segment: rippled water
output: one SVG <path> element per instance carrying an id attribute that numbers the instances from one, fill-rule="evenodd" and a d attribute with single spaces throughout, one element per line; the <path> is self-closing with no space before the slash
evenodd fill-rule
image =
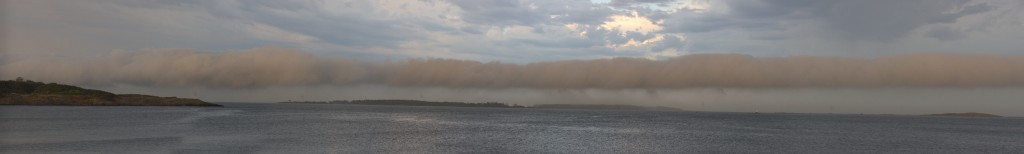
<path id="1" fill-rule="evenodd" d="M 976 118 L 870 115 L 784 114 L 722 113 L 524 109 L 386 106 L 291 104 L 226 103 L 224 108 L 200 107 L 78 107 L 56 106 L 0 106 L 0 153 L 316 153 L 434 153 L 473 152 L 570 153 L 783 153 L 857 153 L 880 152 L 915 153 L 1016 153 L 1024 151 L 1024 118 Z"/>

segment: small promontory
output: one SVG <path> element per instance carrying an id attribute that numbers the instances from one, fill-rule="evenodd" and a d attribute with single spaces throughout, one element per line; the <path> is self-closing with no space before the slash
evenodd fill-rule
<path id="1" fill-rule="evenodd" d="M 209 103 L 198 99 L 169 97 L 163 97 L 135 94 L 114 94 L 109 92 L 91 89 L 87 89 L 63 84 L 35 82 L 30 80 L 24 80 L 20 78 L 14 80 L 0 81 L 0 105 L 57 105 L 80 106 L 221 106 L 221 105 Z"/>
<path id="2" fill-rule="evenodd" d="M 944 116 L 963 117 L 1002 117 L 1002 116 L 991 114 L 984 113 L 970 112 L 967 112 L 963 113 L 948 113 L 934 114 L 930 114 L 926 116 Z"/>

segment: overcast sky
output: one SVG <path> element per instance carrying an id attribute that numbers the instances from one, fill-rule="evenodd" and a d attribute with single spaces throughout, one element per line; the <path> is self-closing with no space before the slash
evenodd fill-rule
<path id="1" fill-rule="evenodd" d="M 326 1 L 322 0 L 219 0 L 215 1 L 115 0 L 91 1 L 5 0 L 3 23 L 4 52 L 62 53 L 91 53 L 148 48 L 183 48 L 214 52 L 247 49 L 268 45 L 299 49 L 317 54 L 373 59 L 402 58 L 448 58 L 487 61 L 523 62 L 620 57 L 662 58 L 695 53 L 739 53 L 760 56 L 823 55 L 858 56 L 874 56 L 910 52 L 955 52 L 1007 54 L 1019 52 L 1019 42 L 1024 42 L 1024 2 L 1013 0 L 908 0 L 898 1 L 882 0 L 832 1 L 810 0 L 712 0 L 708 1 L 638 0 L 453 0 L 449 1 L 407 0 Z"/>
<path id="2" fill-rule="evenodd" d="M 590 0 L 165 0 L 0 0 L 0 78 L 22 76 L 44 81 L 67 83 L 118 92 L 190 97 L 205 89 L 203 99 L 218 101 L 280 101 L 292 99 L 321 99 L 403 98 L 412 99 L 521 102 L 526 104 L 580 102 L 651 104 L 721 111 L 827 112 L 824 106 L 848 105 L 836 112 L 857 113 L 918 113 L 956 111 L 960 108 L 1001 113 L 1014 113 L 1009 108 L 1024 108 L 1023 90 L 1024 60 L 1021 56 L 1024 39 L 1024 2 L 1016 0 Z M 605 76 L 577 83 L 567 71 L 584 69 L 583 73 L 619 74 L 608 70 L 642 70 L 622 73 L 639 75 Z M 462 66 L 478 72 L 456 76 L 436 76 L 438 69 Z M 687 76 L 649 77 L 685 66 L 708 68 L 678 71 L 674 74 L 713 74 L 699 77 Z M 420 63 L 389 64 L 409 58 L 445 59 Z M 519 75 L 508 79 L 494 79 L 508 74 Z M 776 104 L 759 107 L 751 102 Z M 727 54 L 716 56 L 685 56 L 704 54 Z M 984 105 L 967 103 L 984 99 Z M 395 79 L 402 75 L 422 78 Z M 899 109 L 894 104 L 915 109 Z M 718 68 L 736 73 L 722 73 Z"/>

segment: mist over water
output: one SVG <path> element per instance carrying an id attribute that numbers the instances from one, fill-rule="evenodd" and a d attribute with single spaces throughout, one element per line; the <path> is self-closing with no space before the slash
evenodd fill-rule
<path id="1" fill-rule="evenodd" d="M 636 58 L 622 58 L 537 62 L 523 64 L 446 59 L 415 59 L 384 61 L 369 61 L 327 56 L 317 56 L 298 50 L 269 47 L 264 47 L 241 51 L 219 52 L 206 52 L 187 49 L 151 49 L 129 52 L 117 52 L 85 58 L 75 58 L 56 56 L 24 56 L 0 61 L 0 78 L 24 77 L 44 81 L 91 85 L 108 85 L 114 83 L 124 83 L 142 86 L 173 86 L 182 87 L 197 86 L 217 88 L 253 88 L 281 86 L 336 85 L 340 86 L 366 84 L 402 87 L 493 88 L 573 89 L 662 89 L 697 88 L 854 88 L 899 87 L 944 88 L 1010 87 L 1024 86 L 1024 56 L 969 54 L 946 54 L 930 53 L 896 55 L 871 58 L 821 57 L 811 56 L 763 57 L 735 54 L 696 54 L 661 60 L 652 60 Z"/>
<path id="2" fill-rule="evenodd" d="M 769 112 L 920 114 L 950 112 L 984 112 L 1013 116 L 1021 116 L 1015 109 L 1024 107 L 1018 100 L 1024 100 L 1020 86 L 1024 86 L 1024 56 L 971 54 L 908 54 L 869 58 L 799 56 L 785 57 L 758 57 L 736 54 L 697 54 L 659 60 L 623 58 L 516 63 L 488 62 L 446 59 L 417 59 L 370 61 L 328 56 L 319 56 L 297 50 L 272 47 L 263 47 L 242 51 L 210 52 L 187 49 L 147 49 L 136 51 L 122 51 L 90 56 L 36 55 L 7 54 L 0 61 L 0 78 L 11 79 L 18 77 L 39 81 L 65 83 L 121 93 L 137 93 L 166 96 L 195 97 L 209 101 L 248 102 L 278 102 L 292 100 L 410 99 L 436 101 L 488 102 L 493 101 L 526 105 L 559 103 L 568 104 L 624 104 L 675 107 L 698 111 Z"/>

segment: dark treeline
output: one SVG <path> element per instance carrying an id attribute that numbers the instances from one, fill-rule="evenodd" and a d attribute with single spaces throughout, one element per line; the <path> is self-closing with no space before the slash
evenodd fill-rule
<path id="1" fill-rule="evenodd" d="M 485 107 L 508 108 L 525 108 L 527 107 L 515 104 L 510 104 L 495 102 L 470 103 L 466 102 L 436 102 L 416 100 L 335 100 L 333 101 L 301 101 L 297 102 L 293 101 L 289 102 L 282 102 L 285 103 L 297 103 L 320 104 L 347 104 L 370 105 L 391 105 L 414 106 L 444 106 L 467 107 Z"/>

